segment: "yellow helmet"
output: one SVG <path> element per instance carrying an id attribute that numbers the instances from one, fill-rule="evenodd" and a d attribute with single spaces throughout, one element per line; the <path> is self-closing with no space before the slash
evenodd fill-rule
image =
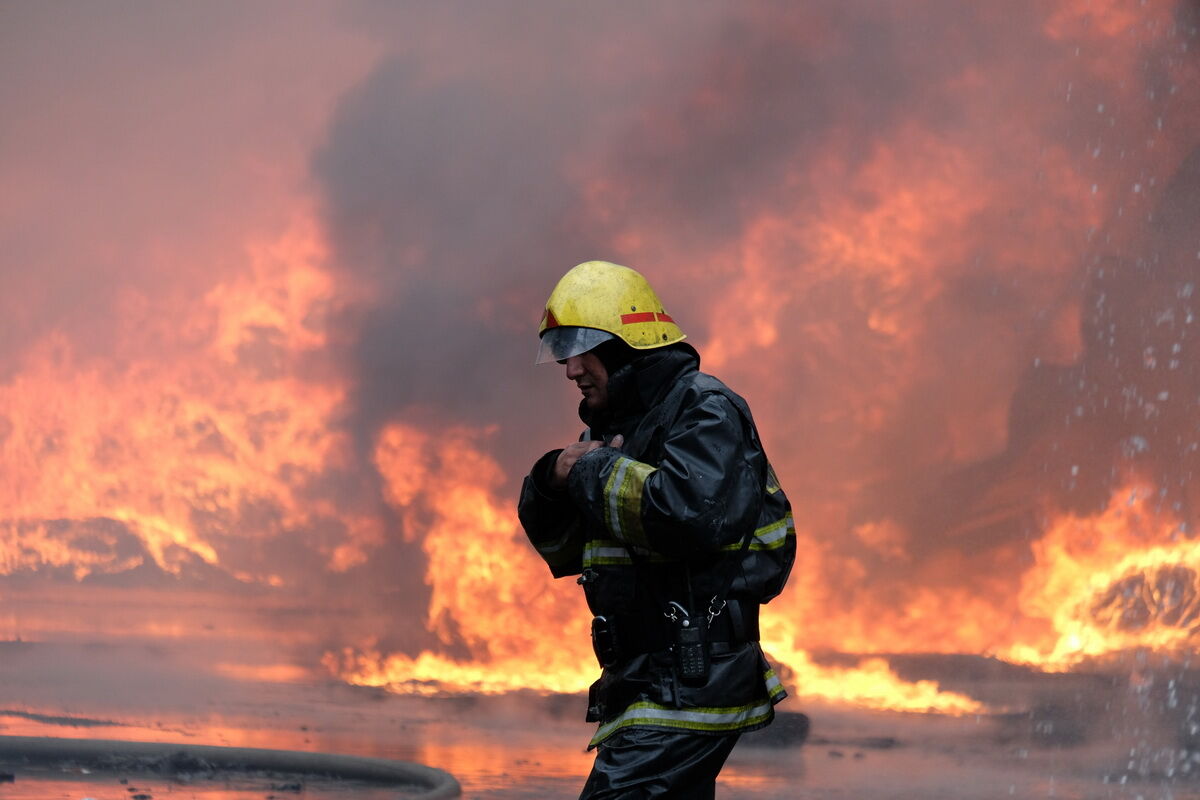
<path id="1" fill-rule="evenodd" d="M 562 277 L 548 299 L 539 327 L 541 342 L 536 363 L 558 361 L 585 353 L 608 339 L 619 338 L 632 348 L 645 350 L 662 347 L 684 340 L 685 334 L 667 313 L 646 279 L 635 270 L 605 261 L 588 261 L 575 266 Z"/>

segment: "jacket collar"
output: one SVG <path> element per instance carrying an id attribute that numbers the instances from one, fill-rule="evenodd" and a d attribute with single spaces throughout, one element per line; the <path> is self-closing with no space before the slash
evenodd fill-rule
<path id="1" fill-rule="evenodd" d="M 684 374 L 699 369 L 699 354 L 689 344 L 681 343 L 652 351 L 635 359 L 609 375 L 607 384 L 608 406 L 604 410 L 593 412 L 581 401 L 578 416 L 597 433 L 626 428 L 629 422 L 640 416 L 660 402 Z"/>

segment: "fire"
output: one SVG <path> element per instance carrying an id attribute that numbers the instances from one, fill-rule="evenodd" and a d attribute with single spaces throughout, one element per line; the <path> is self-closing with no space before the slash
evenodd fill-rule
<path id="1" fill-rule="evenodd" d="M 94 573 L 121 572 L 145 562 L 176 575 L 189 564 L 215 566 L 244 581 L 276 586 L 284 580 L 267 566 L 226 563 L 221 547 L 231 534 L 255 535 L 238 522 L 241 511 L 267 502 L 283 511 L 276 524 L 285 529 L 326 514 L 344 519 L 350 535 L 329 552 L 336 566 L 346 566 L 363 559 L 362 544 L 378 538 L 377 521 L 343 514 L 331 503 L 299 498 L 308 477 L 346 457 L 346 443 L 330 430 L 330 422 L 345 394 L 340 384 L 299 378 L 292 363 L 319 351 L 327 344 L 318 311 L 331 297 L 330 278 L 316 266 L 322 255 L 311 226 L 300 226 L 275 243 L 250 248 L 246 273 L 216 286 L 173 325 L 133 295 L 118 355 L 106 361 L 80 359 L 69 340 L 55 333 L 27 353 L 16 377 L 0 387 L 4 437 L 0 437 L 0 457 L 9 469 L 2 487 L 4 516 L 0 521 L 0 574 L 63 567 L 77 580 Z M 169 359 L 154 351 L 163 346 L 173 351 Z"/>
<path id="2" fill-rule="evenodd" d="M 1200 624 L 1200 542 L 1185 536 L 1188 526 L 1169 514 L 1151 508 L 1157 493 L 1141 485 L 1116 491 L 1105 511 L 1091 517 L 1061 516 L 1054 520 L 1045 536 L 1033 545 L 1036 564 L 1024 575 L 1019 604 L 1026 615 L 1048 621 L 1053 633 L 1038 642 L 1014 644 L 1009 653 L 1011 659 L 1050 669 L 1067 669 L 1085 659 L 1127 650 L 1142 649 L 1177 653 L 1194 647 Z"/>
<path id="3" fill-rule="evenodd" d="M 420 532 L 422 546 L 429 559 L 426 579 L 433 589 L 425 624 L 445 646 L 463 651 L 460 657 L 426 651 L 415 657 L 378 652 L 373 645 L 326 655 L 326 665 L 352 682 L 416 691 L 464 690 L 494 692 L 523 688 L 551 691 L 577 691 L 587 685 L 590 656 L 587 616 L 570 586 L 551 582 L 542 562 L 524 541 L 511 503 L 495 496 L 495 490 L 505 476 L 495 461 L 477 446 L 489 433 L 457 427 L 435 433 L 397 422 L 381 432 L 375 453 L 376 464 L 386 480 L 385 496 L 397 511 L 429 515 Z"/>
<path id="4" fill-rule="evenodd" d="M 768 608 L 762 619 L 763 647 L 771 657 L 779 660 L 793 674 L 792 683 L 802 698 L 849 703 L 866 708 L 901 711 L 933 711 L 946 714 L 961 714 L 976 713 L 984 709 L 983 705 L 961 694 L 942 690 L 935 681 L 906 681 L 898 677 L 883 658 L 864 658 L 856 666 L 849 668 L 825 666 L 818 663 L 804 650 L 796 646 L 799 624 L 787 615 Z"/>

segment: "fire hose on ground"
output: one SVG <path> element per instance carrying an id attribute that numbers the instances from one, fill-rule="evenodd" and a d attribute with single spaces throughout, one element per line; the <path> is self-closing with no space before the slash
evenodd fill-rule
<path id="1" fill-rule="evenodd" d="M 416 763 L 377 758 L 309 752 L 205 745 L 43 737 L 0 736 L 0 761 L 44 764 L 68 761 L 101 769 L 127 768 L 136 763 L 183 766 L 203 765 L 206 769 L 245 772 L 257 771 L 361 781 L 404 790 L 403 797 L 430 800 L 460 797 L 461 791 L 458 782 L 446 771 Z"/>

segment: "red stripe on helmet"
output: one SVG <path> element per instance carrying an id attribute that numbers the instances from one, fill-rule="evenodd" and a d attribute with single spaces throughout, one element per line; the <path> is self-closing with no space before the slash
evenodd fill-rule
<path id="1" fill-rule="evenodd" d="M 621 316 L 621 320 L 622 324 L 628 324 L 650 322 L 655 322 L 656 314 L 652 312 L 637 313 L 625 314 Z"/>
<path id="2" fill-rule="evenodd" d="M 547 308 L 544 313 L 545 328 L 547 329 L 551 328 L 558 327 L 559 323 L 551 310 Z"/>
<path id="3" fill-rule="evenodd" d="M 641 312 L 621 315 L 621 320 L 622 324 L 627 324 L 651 322 L 657 321 L 670 323 L 674 324 L 674 320 L 668 315 L 660 312 Z"/>

